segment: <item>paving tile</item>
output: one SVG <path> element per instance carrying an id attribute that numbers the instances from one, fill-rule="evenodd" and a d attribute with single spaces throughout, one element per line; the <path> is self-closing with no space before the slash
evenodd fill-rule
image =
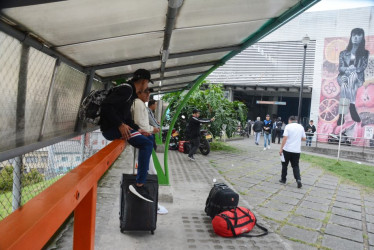
<path id="1" fill-rule="evenodd" d="M 328 204 L 326 205 L 318 203 L 316 203 L 308 201 L 304 201 L 299 205 L 302 207 L 304 207 L 316 210 L 318 211 L 327 212 L 329 207 Z"/>
<path id="2" fill-rule="evenodd" d="M 365 203 L 365 206 L 373 208 L 374 211 L 374 202 L 372 201 L 365 200 L 364 205 Z"/>
<path id="3" fill-rule="evenodd" d="M 334 194 L 324 192 L 322 191 L 317 192 L 313 191 L 312 191 L 308 194 L 315 197 L 321 197 L 327 199 L 332 199 L 333 195 Z"/>
<path id="4" fill-rule="evenodd" d="M 350 240 L 353 240 L 358 242 L 363 243 L 363 235 L 362 231 L 338 225 L 330 224 L 328 224 L 325 230 L 325 234 L 333 235 L 338 237 L 343 238 Z"/>
<path id="5" fill-rule="evenodd" d="M 278 221 L 282 221 L 288 217 L 289 216 L 289 212 L 287 212 L 276 210 L 270 208 L 264 207 L 259 207 L 255 210 L 262 215 L 273 219 Z"/>
<path id="6" fill-rule="evenodd" d="M 348 203 L 357 205 L 361 205 L 361 200 L 354 199 L 338 195 L 336 197 L 336 201 Z"/>
<path id="7" fill-rule="evenodd" d="M 298 204 L 300 200 L 296 198 L 283 196 L 281 195 L 277 195 L 275 196 L 274 196 L 270 199 L 273 200 L 278 201 L 284 203 L 292 205 L 296 205 Z"/>
<path id="8" fill-rule="evenodd" d="M 374 215 L 370 215 L 368 213 L 366 216 L 366 221 L 370 223 L 374 223 Z"/>
<path id="9" fill-rule="evenodd" d="M 361 213 L 356 212 L 348 210 L 341 208 L 333 207 L 332 210 L 332 214 L 334 214 L 346 217 L 351 218 L 358 220 L 361 220 L 362 218 Z"/>
<path id="10" fill-rule="evenodd" d="M 373 233 L 374 235 L 374 224 L 370 223 L 367 223 L 367 230 L 369 233 Z"/>
<path id="11" fill-rule="evenodd" d="M 318 250 L 318 248 L 305 244 L 298 242 L 297 242 L 290 240 L 285 240 L 292 249 L 296 249 L 309 250 Z"/>
<path id="12" fill-rule="evenodd" d="M 295 224 L 302 226 L 306 228 L 310 228 L 312 229 L 319 230 L 322 226 L 322 222 L 318 220 L 313 219 L 302 216 L 294 216 L 287 222 Z"/>
<path id="13" fill-rule="evenodd" d="M 299 207 L 295 212 L 295 214 L 297 214 L 310 218 L 315 219 L 322 220 L 326 217 L 326 213 L 320 212 L 321 211 L 316 211 L 311 209 Z"/>
<path id="14" fill-rule="evenodd" d="M 312 196 L 308 196 L 304 199 L 307 201 L 315 202 L 316 203 L 329 205 L 331 203 L 332 199 L 328 199 L 320 197 Z"/>
<path id="15" fill-rule="evenodd" d="M 370 245 L 374 246 L 374 234 L 370 233 L 368 234 L 369 244 Z"/>
<path id="16" fill-rule="evenodd" d="M 271 201 L 267 203 L 263 206 L 265 206 L 269 208 L 275 209 L 283 211 L 287 211 L 287 212 L 291 211 L 294 207 L 293 205 L 283 203 L 274 201 Z"/>
<path id="17" fill-rule="evenodd" d="M 345 226 L 356 229 L 361 230 L 362 230 L 362 222 L 361 220 L 357 220 L 349 218 L 336 215 L 332 215 L 330 219 L 330 222 L 340 225 Z"/>
<path id="18" fill-rule="evenodd" d="M 343 208 L 349 210 L 351 210 L 357 212 L 361 212 L 362 210 L 361 206 L 359 205 L 357 205 L 345 202 L 335 201 L 333 205 L 335 207 Z"/>
<path id="19" fill-rule="evenodd" d="M 364 249 L 364 248 L 363 244 L 352 241 L 329 235 L 324 235 L 322 243 L 322 246 L 327 247 L 331 249 L 342 250 L 357 250 Z"/>
<path id="20" fill-rule="evenodd" d="M 337 195 L 350 198 L 358 200 L 361 200 L 360 194 L 351 193 L 349 192 L 345 192 L 341 190 L 340 189 L 337 193 Z"/>
<path id="21" fill-rule="evenodd" d="M 294 198 L 300 199 L 304 197 L 304 195 L 302 194 L 297 193 L 283 190 L 284 191 L 279 192 L 279 195 L 281 195 Z"/>
<path id="22" fill-rule="evenodd" d="M 295 239 L 301 240 L 305 242 L 311 243 L 315 243 L 317 240 L 319 234 L 316 232 L 311 231 L 302 229 L 295 227 L 287 225 L 280 230 L 280 232 L 283 236 Z"/>

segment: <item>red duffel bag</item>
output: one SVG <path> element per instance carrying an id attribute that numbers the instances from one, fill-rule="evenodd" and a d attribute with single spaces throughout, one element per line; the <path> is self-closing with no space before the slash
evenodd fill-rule
<path id="1" fill-rule="evenodd" d="M 237 208 L 222 212 L 214 217 L 212 221 L 213 228 L 216 234 L 225 237 L 255 237 L 262 236 L 268 234 L 268 230 L 264 227 L 257 224 L 256 218 L 252 212 L 248 209 L 243 207 L 237 207 Z M 254 227 L 256 225 L 264 232 L 260 234 L 252 235 L 254 234 L 244 234 L 250 232 Z"/>

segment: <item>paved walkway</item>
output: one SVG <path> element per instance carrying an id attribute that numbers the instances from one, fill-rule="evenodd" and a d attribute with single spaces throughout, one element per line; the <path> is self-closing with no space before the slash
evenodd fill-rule
<path id="1" fill-rule="evenodd" d="M 298 190 L 290 168 L 287 185 L 278 184 L 281 168 L 278 154 L 279 144 L 274 145 L 272 149 L 263 152 L 262 147 L 254 145 L 252 138 L 243 140 L 230 142 L 230 144 L 243 150 L 241 153 L 213 152 L 207 156 L 197 155 L 198 162 L 187 161 L 187 156 L 175 151 L 170 152 L 171 188 L 174 199 L 173 203 L 160 202 L 170 210 L 168 215 L 159 215 L 155 235 L 145 232 L 134 232 L 120 233 L 118 216 L 119 206 L 119 182 L 123 172 L 131 172 L 131 166 L 128 160 L 131 156 L 131 151 L 129 146 L 99 183 L 97 209 L 95 249 L 302 249 L 365 249 L 374 250 L 374 194 L 368 194 L 356 186 L 344 183 L 338 178 L 306 163 L 301 164 L 303 188 Z M 210 219 L 204 212 L 205 200 L 211 187 L 213 177 L 230 184 L 240 195 L 240 205 L 250 207 L 258 217 L 260 222 L 270 228 L 271 233 L 265 237 L 229 239 L 216 236 L 211 227 Z M 72 249 L 72 224 L 71 221 L 53 247 L 60 249 Z"/>

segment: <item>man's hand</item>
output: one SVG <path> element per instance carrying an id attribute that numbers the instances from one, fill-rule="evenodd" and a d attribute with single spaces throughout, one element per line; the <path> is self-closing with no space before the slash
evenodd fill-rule
<path id="1" fill-rule="evenodd" d="M 120 138 L 126 140 L 130 139 L 131 135 L 130 131 L 131 129 L 131 127 L 123 123 L 118 127 L 118 128 L 120 132 L 122 137 Z"/>
<path id="2" fill-rule="evenodd" d="M 283 154 L 283 149 L 281 148 L 279 152 L 280 156 Z"/>
<path id="3" fill-rule="evenodd" d="M 154 127 L 153 130 L 153 134 L 155 134 L 159 132 L 161 130 L 158 128 Z"/>
<path id="4" fill-rule="evenodd" d="M 211 122 L 215 121 L 215 117 L 214 117 L 210 119 Z"/>
<path id="5" fill-rule="evenodd" d="M 147 136 L 147 137 L 151 135 L 151 134 L 146 131 L 142 129 L 139 129 L 138 132 L 145 136 Z"/>

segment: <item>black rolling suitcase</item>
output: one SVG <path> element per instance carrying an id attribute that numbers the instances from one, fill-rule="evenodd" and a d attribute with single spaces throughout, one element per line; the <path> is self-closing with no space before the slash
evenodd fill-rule
<path id="1" fill-rule="evenodd" d="M 126 231 L 150 231 L 153 235 L 156 228 L 157 217 L 158 197 L 158 180 L 157 175 L 152 175 L 148 174 L 145 186 L 149 191 L 149 193 L 153 200 L 153 202 L 149 202 L 142 199 L 133 194 L 129 189 L 129 185 L 136 184 L 135 165 L 135 153 L 134 155 L 134 174 L 123 174 L 121 184 L 120 211 L 120 228 L 121 232 Z"/>
<path id="2" fill-rule="evenodd" d="M 214 184 L 213 188 L 212 188 L 206 201 L 205 211 L 207 215 L 211 217 L 212 218 L 216 215 L 224 211 L 232 209 L 237 207 L 239 200 L 239 195 L 227 186 L 226 184 L 222 183 L 217 183 L 219 184 Z"/>

